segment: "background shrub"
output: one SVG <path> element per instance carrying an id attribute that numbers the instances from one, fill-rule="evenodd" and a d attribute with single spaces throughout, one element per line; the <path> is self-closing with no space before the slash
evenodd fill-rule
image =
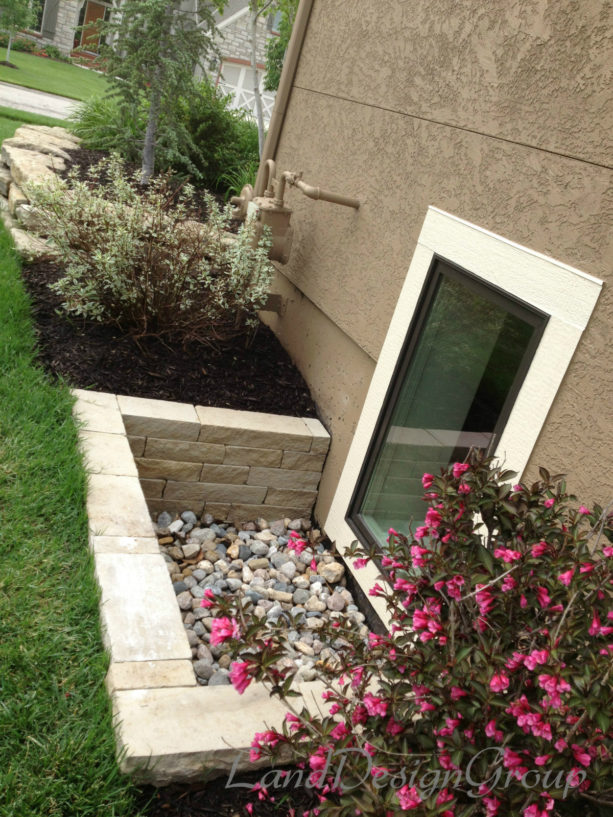
<path id="1" fill-rule="evenodd" d="M 27 194 L 39 210 L 67 273 L 52 287 L 64 297 L 63 307 L 68 313 L 99 322 L 116 324 L 122 331 L 138 336 L 151 335 L 175 340 L 216 344 L 243 333 L 247 339 L 258 323 L 257 311 L 267 299 L 273 269 L 268 259 L 269 240 L 255 243 L 253 222 L 246 223 L 233 238 L 225 232 L 231 216 L 231 207 L 221 211 L 210 193 L 205 196 L 208 220 L 205 225 L 191 219 L 193 189 L 187 184 L 178 192 L 169 175 L 154 178 L 143 190 L 135 177 L 127 177 L 121 159 L 113 157 L 90 170 L 88 181 L 81 181 L 73 173 L 67 181 L 54 179 L 43 185 L 30 186 Z"/>
<path id="2" fill-rule="evenodd" d="M 222 95 L 207 80 L 194 83 L 192 95 L 178 99 L 172 110 L 162 111 L 158 132 L 156 151 L 156 171 L 161 172 L 171 170 L 183 177 L 190 177 L 195 183 L 217 193 L 226 194 L 234 191 L 239 179 L 253 180 L 259 161 L 257 127 L 242 112 L 229 109 L 231 97 Z M 122 105 L 117 97 L 92 98 L 80 106 L 73 118 L 73 129 L 83 140 L 85 147 L 116 152 L 129 162 L 139 162 L 148 115 L 144 98 L 138 105 Z"/>

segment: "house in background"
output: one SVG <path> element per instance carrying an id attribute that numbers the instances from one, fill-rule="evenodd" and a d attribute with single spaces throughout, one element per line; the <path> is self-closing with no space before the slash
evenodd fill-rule
<path id="1" fill-rule="evenodd" d="M 292 208 L 293 245 L 287 265 L 278 265 L 274 289 L 285 301 L 281 315 L 263 315 L 299 367 L 333 438 L 314 513 L 340 551 L 356 538 L 383 543 L 388 525 L 403 527 L 422 512 L 420 475 L 464 457 L 471 444 L 488 449 L 528 480 L 538 477 L 538 465 L 568 474 L 568 488 L 587 501 L 610 502 L 613 498 L 613 343 L 613 191 L 612 8 L 600 0 L 485 4 L 478 0 L 438 0 L 418 4 L 397 0 L 301 0 L 263 156 L 276 162 L 276 171 L 302 171 L 305 183 L 360 200 L 359 210 L 307 198 L 294 186 L 286 186 L 285 203 Z M 260 167 L 255 195 L 265 192 L 265 160 Z M 355 580 L 371 581 L 361 570 Z"/>
<path id="2" fill-rule="evenodd" d="M 208 73 L 211 79 L 224 94 L 231 94 L 234 99 L 232 107 L 244 110 L 255 117 L 255 99 L 251 66 L 251 30 L 248 0 L 229 0 L 223 12 L 217 15 L 219 34 L 217 44 L 221 54 L 221 61 L 215 60 Z M 100 43 L 98 26 L 101 21 L 109 19 L 114 4 L 100 0 L 43 0 L 35 27 L 30 34 L 45 43 L 55 45 L 62 53 L 93 59 L 98 55 Z M 268 124 L 274 102 L 274 93 L 264 91 L 263 85 L 267 39 L 276 36 L 274 27 L 275 15 L 263 15 L 258 19 L 257 61 L 260 72 L 260 86 L 263 103 L 264 120 Z"/>

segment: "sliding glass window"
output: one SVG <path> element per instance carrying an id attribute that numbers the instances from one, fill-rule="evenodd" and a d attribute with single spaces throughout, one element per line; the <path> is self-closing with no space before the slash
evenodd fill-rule
<path id="1" fill-rule="evenodd" d="M 546 324 L 547 316 L 524 304 L 443 260 L 435 258 L 393 379 L 350 506 L 347 520 L 357 536 L 384 546 L 389 527 L 408 533 L 409 523 L 421 524 L 425 511 L 421 478 L 424 472 L 437 474 L 451 462 L 463 460 L 472 446 L 494 451 Z"/>

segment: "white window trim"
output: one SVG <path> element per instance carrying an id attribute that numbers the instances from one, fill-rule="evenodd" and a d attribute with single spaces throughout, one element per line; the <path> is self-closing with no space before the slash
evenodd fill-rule
<path id="1" fill-rule="evenodd" d="M 495 453 L 505 466 L 521 474 L 525 468 L 582 334 L 589 320 L 602 288 L 602 281 L 560 262 L 504 238 L 434 207 L 429 207 L 402 290 L 398 299 L 324 528 L 342 555 L 356 537 L 346 522 L 345 517 L 398 360 L 432 262 L 435 255 L 463 268 L 506 293 L 546 313 L 550 318 L 513 407 Z M 379 571 L 372 565 L 355 573 L 355 580 L 365 589 L 372 585 Z M 373 599 L 373 605 L 379 614 L 383 615 L 384 605 L 380 599 Z"/>

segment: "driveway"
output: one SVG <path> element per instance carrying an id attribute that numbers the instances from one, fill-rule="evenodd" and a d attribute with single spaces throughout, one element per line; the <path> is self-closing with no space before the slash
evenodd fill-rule
<path id="1" fill-rule="evenodd" d="M 0 81 L 0 106 L 8 107 L 33 113 L 61 119 L 67 119 L 80 103 L 76 100 L 7 83 Z"/>

